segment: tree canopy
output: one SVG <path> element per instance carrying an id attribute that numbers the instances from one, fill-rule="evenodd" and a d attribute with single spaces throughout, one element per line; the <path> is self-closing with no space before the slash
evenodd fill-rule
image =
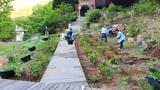
<path id="1" fill-rule="evenodd" d="M 57 8 L 59 5 L 63 3 L 70 4 L 74 7 L 76 3 L 77 5 L 79 0 L 53 0 L 53 4 L 52 2 L 53 8 Z"/>
<path id="2" fill-rule="evenodd" d="M 52 2 L 47 3 L 49 4 L 43 5 L 36 5 L 33 9 L 33 13 L 32 15 L 28 17 L 24 17 L 16 18 L 15 20 L 17 25 L 25 29 L 29 30 L 30 35 L 31 34 L 42 33 L 44 32 L 44 29 L 47 25 L 49 32 L 50 34 L 51 32 L 51 34 L 63 29 L 63 27 L 64 29 L 66 25 L 67 27 L 67 23 L 72 22 L 70 21 L 76 20 L 77 17 L 76 16 L 77 14 L 75 13 L 73 8 L 71 4 L 69 4 L 61 3 L 58 7 L 53 9 L 52 6 Z"/>
<path id="3" fill-rule="evenodd" d="M 14 29 L 15 26 L 10 17 L 10 14 L 12 10 L 12 7 L 11 2 L 14 0 L 0 0 L 0 40 L 2 41 L 6 41 L 12 39 L 14 36 L 14 32 L 15 34 Z"/>

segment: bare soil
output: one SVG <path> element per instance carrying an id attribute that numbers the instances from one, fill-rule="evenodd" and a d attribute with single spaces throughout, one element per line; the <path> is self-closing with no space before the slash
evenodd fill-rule
<path id="1" fill-rule="evenodd" d="M 120 86 L 119 85 L 119 81 L 120 77 L 128 76 L 133 77 L 141 77 L 145 75 L 147 73 L 148 69 L 149 68 L 143 67 L 141 67 L 142 62 L 143 63 L 148 63 L 146 62 L 150 61 L 150 58 L 144 57 L 130 56 L 129 52 L 126 48 L 124 51 L 119 51 L 114 47 L 110 47 L 110 49 L 108 49 L 98 58 L 98 62 L 101 62 L 103 60 L 111 59 L 109 58 L 113 56 L 119 57 L 116 59 L 119 59 L 116 64 L 121 66 L 122 67 L 122 71 L 118 73 L 113 74 L 113 78 L 109 80 L 107 78 L 107 80 L 103 78 L 98 78 L 96 82 L 89 82 L 89 84 L 99 87 L 106 87 L 107 89 L 111 88 L 111 90 L 118 90 Z M 84 51 L 80 42 L 79 38 L 78 36 L 75 40 L 75 43 L 78 55 L 81 61 L 81 63 L 83 67 L 86 77 L 91 76 L 99 75 L 98 74 L 97 66 L 90 63 L 88 59 L 87 53 Z M 138 82 L 134 80 L 130 80 L 127 85 L 125 90 L 138 90 Z M 98 35 L 95 33 L 91 33 L 90 38 Z M 90 39 L 89 38 L 89 43 L 91 43 L 94 41 Z"/>

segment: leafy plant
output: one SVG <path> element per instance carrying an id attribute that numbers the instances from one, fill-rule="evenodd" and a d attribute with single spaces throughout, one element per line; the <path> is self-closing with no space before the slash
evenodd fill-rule
<path id="1" fill-rule="evenodd" d="M 152 77 L 156 79 L 160 80 L 160 72 L 156 71 L 157 72 L 149 72 L 148 75 L 150 77 Z"/>
<path id="2" fill-rule="evenodd" d="M 139 82 L 138 83 L 139 88 L 143 90 L 145 89 L 150 90 L 154 90 L 153 86 L 149 84 L 147 80 L 143 77 L 144 78 L 141 78 L 135 81 Z"/>
<path id="3" fill-rule="evenodd" d="M 139 1 L 141 2 L 133 6 L 134 13 L 135 12 L 138 14 L 153 14 L 151 13 L 155 10 L 156 6 L 153 2 L 149 1 Z"/>
<path id="4" fill-rule="evenodd" d="M 119 6 L 112 4 L 107 8 L 107 12 L 111 13 L 123 11 L 125 8 L 121 7 L 123 6 Z"/>
<path id="5" fill-rule="evenodd" d="M 13 39 L 15 35 L 14 29 L 15 27 L 15 23 L 11 20 L 10 16 L 12 9 L 12 5 L 11 4 L 12 0 L 0 0 L 0 14 L 1 12 L 0 17 L 0 41 L 7 41 Z"/>
<path id="6" fill-rule="evenodd" d="M 129 25 L 128 32 L 130 37 L 134 37 L 138 34 L 139 30 L 135 27 L 137 26 L 132 25 L 130 27 Z"/>
<path id="7" fill-rule="evenodd" d="M 86 16 L 86 22 L 90 23 L 95 22 L 101 17 L 101 14 L 99 10 L 97 9 L 91 9 L 87 11 Z"/>
<path id="8" fill-rule="evenodd" d="M 7 71 L 14 70 L 14 71 L 17 76 L 21 76 L 22 74 L 22 70 L 20 69 L 21 63 L 19 62 L 13 61 L 15 62 L 9 63 L 8 64 L 4 66 L 4 71 Z"/>
<path id="9" fill-rule="evenodd" d="M 98 79 L 99 78 L 95 75 L 91 75 L 87 77 L 90 83 L 91 82 L 96 82 Z"/>
<path id="10" fill-rule="evenodd" d="M 101 75 L 105 78 L 110 78 L 111 77 L 113 72 L 112 71 L 110 67 L 110 62 L 104 61 L 106 62 L 101 62 L 98 66 L 99 71 L 100 75 Z"/>
<path id="11" fill-rule="evenodd" d="M 41 69 L 41 65 L 40 61 L 31 61 L 27 63 L 27 66 L 29 70 L 29 72 L 26 72 L 33 76 L 38 76 L 40 73 Z"/>
<path id="12" fill-rule="evenodd" d="M 121 77 L 119 80 L 120 86 L 121 87 L 120 90 L 125 90 L 125 85 L 127 85 L 131 77 L 127 76 L 123 76 L 125 77 Z"/>
<path id="13" fill-rule="evenodd" d="M 91 51 L 93 52 L 89 53 L 89 59 L 91 63 L 96 64 L 97 59 L 98 57 L 98 53 L 95 51 Z"/>

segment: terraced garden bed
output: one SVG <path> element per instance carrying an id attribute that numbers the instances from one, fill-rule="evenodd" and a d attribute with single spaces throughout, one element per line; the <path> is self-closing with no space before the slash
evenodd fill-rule
<path id="1" fill-rule="evenodd" d="M 1 68 L 0 66 L 1 71 L 9 71 L 12 70 L 16 74 L 6 78 L 13 79 L 24 80 L 35 81 L 39 81 L 41 78 L 55 50 L 59 39 L 58 35 L 53 35 L 49 37 L 47 41 L 42 40 L 41 38 L 34 40 L 29 40 L 22 42 L 13 42 L 3 43 L 1 42 L 0 54 L 1 58 Z"/>
<path id="2" fill-rule="evenodd" d="M 110 88 L 117 90 L 119 89 L 124 90 L 142 90 L 146 89 L 153 88 L 148 82 L 145 78 L 145 74 L 149 73 L 149 68 L 155 65 L 159 65 L 157 58 L 153 58 L 145 54 L 143 50 L 142 49 L 135 46 L 134 43 L 125 42 L 125 48 L 122 52 L 118 50 L 118 46 L 112 38 L 109 39 L 108 42 L 100 43 L 99 34 L 97 33 L 92 33 L 88 34 L 85 34 L 81 35 L 76 38 L 76 44 L 78 55 L 79 57 L 89 83 L 90 84 L 97 87 L 102 87 L 107 89 Z"/>

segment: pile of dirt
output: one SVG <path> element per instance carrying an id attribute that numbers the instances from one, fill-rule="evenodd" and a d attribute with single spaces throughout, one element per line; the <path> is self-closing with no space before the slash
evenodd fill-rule
<path id="1" fill-rule="evenodd" d="M 160 44 L 158 44 L 154 45 L 149 51 L 149 53 L 152 57 L 156 57 L 160 58 Z"/>

